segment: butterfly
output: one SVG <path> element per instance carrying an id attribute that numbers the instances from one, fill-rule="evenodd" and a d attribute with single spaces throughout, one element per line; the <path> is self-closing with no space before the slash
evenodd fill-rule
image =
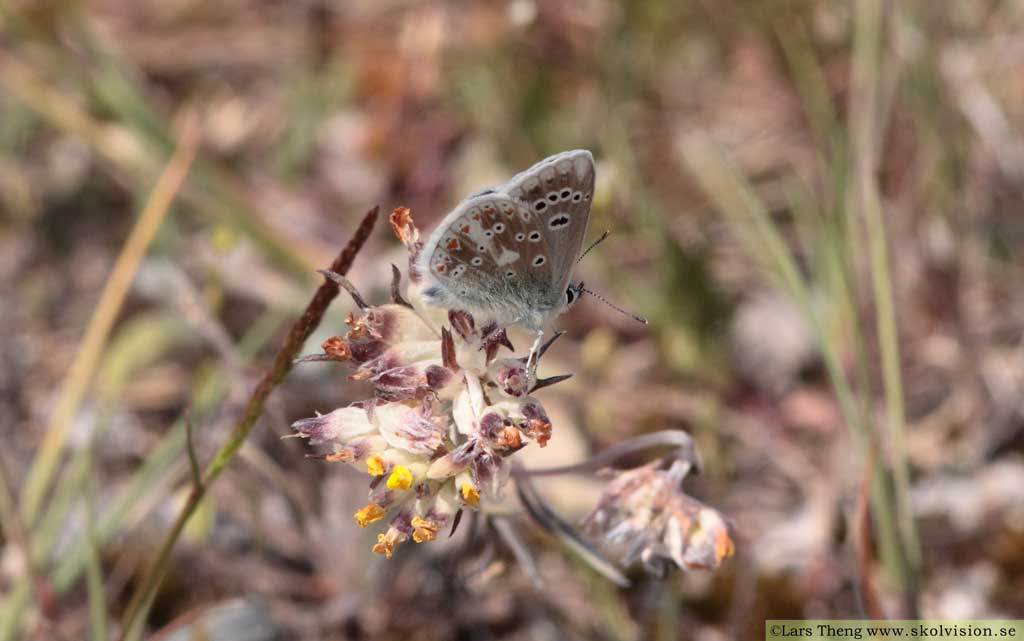
<path id="1" fill-rule="evenodd" d="M 444 218 L 428 239 L 418 260 L 417 270 L 424 278 L 423 296 L 429 304 L 451 309 L 461 309 L 493 319 L 501 326 L 517 324 L 537 334 L 530 361 L 541 342 L 545 325 L 568 308 L 585 291 L 582 283 L 571 283 L 571 272 L 578 259 L 589 220 L 595 182 L 595 168 L 592 154 L 586 150 L 571 150 L 548 157 L 499 186 L 483 190 L 468 197 Z"/>

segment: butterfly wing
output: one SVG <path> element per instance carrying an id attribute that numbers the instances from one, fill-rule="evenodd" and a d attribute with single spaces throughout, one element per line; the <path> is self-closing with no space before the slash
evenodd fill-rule
<path id="1" fill-rule="evenodd" d="M 439 306 L 485 311 L 506 322 L 519 321 L 537 328 L 543 317 L 562 308 L 565 289 L 585 234 L 594 184 L 593 158 L 588 151 L 572 151 L 553 156 L 522 172 L 498 189 L 485 190 L 466 199 L 447 215 L 428 240 L 420 257 L 419 272 L 427 276 L 428 282 L 423 292 L 429 302 Z"/>
<path id="2" fill-rule="evenodd" d="M 429 302 L 440 306 L 490 312 L 496 317 L 511 321 L 523 316 L 547 283 L 523 270 L 522 266 L 531 258 L 531 249 L 540 254 L 539 243 L 526 241 L 526 227 L 532 215 L 524 206 L 503 193 L 488 190 L 468 198 L 458 205 L 439 225 L 428 240 L 420 257 L 419 272 L 427 275 L 428 283 L 423 292 Z"/>
<path id="3" fill-rule="evenodd" d="M 535 216 L 530 232 L 539 232 L 546 251 L 544 271 L 549 279 L 551 291 L 561 301 L 579 255 L 588 225 L 595 181 L 595 168 L 592 154 L 586 150 L 571 150 L 549 157 L 511 179 L 501 190 L 525 205 Z"/>

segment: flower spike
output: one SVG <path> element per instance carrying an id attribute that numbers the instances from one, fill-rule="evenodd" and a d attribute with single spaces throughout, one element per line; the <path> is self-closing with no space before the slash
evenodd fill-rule
<path id="1" fill-rule="evenodd" d="M 392 302 L 403 306 L 412 309 L 412 305 L 403 297 L 400 290 L 401 282 L 401 273 L 398 267 L 392 264 L 392 273 L 391 294 Z"/>
<path id="2" fill-rule="evenodd" d="M 299 357 L 293 360 L 292 363 L 295 364 L 310 362 L 336 362 L 340 360 L 343 360 L 329 354 L 323 353 L 318 354 L 312 354 Z"/>
<path id="3" fill-rule="evenodd" d="M 362 310 L 368 309 L 369 306 L 355 287 L 347 278 L 330 270 L 322 270 L 316 270 L 325 277 L 339 285 L 349 293 L 358 307 Z"/>
<path id="4" fill-rule="evenodd" d="M 555 332 L 551 338 L 540 346 L 534 356 L 534 360 L 537 361 L 542 357 L 555 341 L 566 333 L 563 329 Z M 528 356 L 518 359 L 527 364 L 529 358 Z"/>
<path id="5" fill-rule="evenodd" d="M 573 374 L 569 373 L 569 374 L 558 375 L 542 379 L 537 379 L 534 385 L 530 390 L 530 394 L 538 390 L 561 382 L 573 377 Z"/>
<path id="6" fill-rule="evenodd" d="M 459 366 L 456 360 L 456 354 L 454 341 L 451 333 L 447 327 L 442 327 L 442 340 L 441 342 L 442 362 L 445 367 L 454 372 L 459 371 Z"/>
<path id="7" fill-rule="evenodd" d="M 461 338 L 467 342 L 476 337 L 477 333 L 473 316 L 467 312 L 462 310 L 449 310 L 448 315 L 449 322 L 452 328 Z"/>

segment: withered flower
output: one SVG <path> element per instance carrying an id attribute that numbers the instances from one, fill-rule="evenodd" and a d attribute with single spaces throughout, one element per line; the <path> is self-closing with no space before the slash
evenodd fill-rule
<path id="1" fill-rule="evenodd" d="M 682 482 L 691 466 L 688 461 L 676 460 L 665 470 L 663 461 L 658 460 L 641 467 L 619 473 L 604 491 L 595 509 L 584 521 L 587 530 L 600 536 L 620 553 L 623 564 L 628 565 L 639 559 L 648 572 L 663 578 L 673 569 L 715 569 L 735 551 L 726 521 L 717 511 L 686 495 L 682 488 Z"/>

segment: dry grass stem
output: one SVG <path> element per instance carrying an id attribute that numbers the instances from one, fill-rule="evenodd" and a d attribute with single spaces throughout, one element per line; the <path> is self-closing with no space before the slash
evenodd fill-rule
<path id="1" fill-rule="evenodd" d="M 21 516 L 27 527 L 34 525 L 42 501 L 51 484 L 56 465 L 60 458 L 70 425 L 89 387 L 91 380 L 131 284 L 152 240 L 168 212 L 175 196 L 185 180 L 196 153 L 198 136 L 197 122 L 192 118 L 187 118 L 178 147 L 159 178 L 125 244 L 103 289 L 76 356 L 59 392 L 44 439 L 40 445 L 21 495 Z"/>
<path id="2" fill-rule="evenodd" d="M 133 638 L 141 633 L 143 615 L 154 597 L 165 572 L 174 545 L 211 485 L 233 458 L 262 414 L 268 397 L 290 370 L 304 343 L 319 324 L 330 303 L 339 293 L 339 286 L 332 279 L 325 279 L 300 317 L 291 328 L 273 362 L 254 390 L 226 442 L 218 451 L 205 471 L 199 484 L 193 486 L 187 501 L 160 547 L 157 555 L 133 594 L 122 618 L 120 640 Z M 378 216 L 379 208 L 375 207 L 366 214 L 350 241 L 330 266 L 330 271 L 340 274 L 346 274 L 359 251 L 368 239 Z"/>

